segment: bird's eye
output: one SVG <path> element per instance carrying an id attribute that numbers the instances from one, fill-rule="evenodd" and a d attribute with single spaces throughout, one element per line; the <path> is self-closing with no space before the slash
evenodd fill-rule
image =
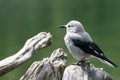
<path id="1" fill-rule="evenodd" d="M 68 27 L 71 27 L 69 24 Z"/>

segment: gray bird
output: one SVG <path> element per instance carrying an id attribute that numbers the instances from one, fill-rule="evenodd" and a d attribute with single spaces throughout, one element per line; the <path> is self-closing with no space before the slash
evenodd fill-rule
<path id="1" fill-rule="evenodd" d="M 60 26 L 60 28 L 66 28 L 66 34 L 64 38 L 65 43 L 68 49 L 72 56 L 78 60 L 82 61 L 83 60 L 86 58 L 93 56 L 101 60 L 111 66 L 117 67 L 117 65 L 113 63 L 110 59 L 108 59 L 98 45 L 94 42 L 90 36 L 85 30 L 83 26 L 79 21 L 73 20 L 71 21 L 65 25 Z"/>

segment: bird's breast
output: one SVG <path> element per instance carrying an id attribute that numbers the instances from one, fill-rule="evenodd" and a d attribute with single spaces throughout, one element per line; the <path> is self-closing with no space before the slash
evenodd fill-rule
<path id="1" fill-rule="evenodd" d="M 83 50 L 77 47 L 73 44 L 72 39 L 70 36 L 71 35 L 67 35 L 64 37 L 65 43 L 68 49 L 72 56 L 78 60 L 80 60 L 89 56 L 88 54 L 87 56 L 86 52 L 85 54 Z"/>

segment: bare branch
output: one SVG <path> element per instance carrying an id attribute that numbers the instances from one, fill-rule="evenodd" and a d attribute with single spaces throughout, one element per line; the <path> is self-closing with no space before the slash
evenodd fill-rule
<path id="1" fill-rule="evenodd" d="M 16 68 L 27 60 L 33 56 L 35 52 L 42 48 L 46 47 L 51 44 L 51 37 L 52 37 L 50 33 L 42 32 L 33 37 L 27 40 L 24 46 L 20 51 L 13 55 L 5 59 L 0 61 L 0 76 L 1 76 Z"/>

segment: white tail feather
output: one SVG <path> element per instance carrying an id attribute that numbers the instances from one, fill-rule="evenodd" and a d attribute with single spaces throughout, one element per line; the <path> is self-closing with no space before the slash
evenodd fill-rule
<path id="1" fill-rule="evenodd" d="M 99 59 L 100 61 L 112 67 L 114 67 L 112 64 L 107 61 Z"/>

